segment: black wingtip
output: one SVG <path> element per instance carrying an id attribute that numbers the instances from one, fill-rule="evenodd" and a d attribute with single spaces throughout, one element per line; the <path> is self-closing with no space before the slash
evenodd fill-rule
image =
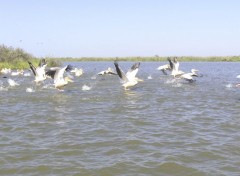
<path id="1" fill-rule="evenodd" d="M 68 72 L 72 70 L 73 70 L 73 66 L 71 65 L 67 65 L 66 69 L 64 70 Z"/>
<path id="2" fill-rule="evenodd" d="M 140 62 L 138 62 L 134 64 L 133 65 L 131 68 L 131 70 L 135 70 L 135 69 L 139 68 L 140 64 Z"/>
<path id="3" fill-rule="evenodd" d="M 114 66 L 115 64 L 116 71 L 119 77 L 122 78 L 122 74 L 117 61 L 114 61 Z"/>

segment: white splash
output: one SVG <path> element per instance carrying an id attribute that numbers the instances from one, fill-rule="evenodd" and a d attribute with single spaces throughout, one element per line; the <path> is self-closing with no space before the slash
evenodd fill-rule
<path id="1" fill-rule="evenodd" d="M 84 91 L 92 90 L 90 89 L 92 88 L 86 85 L 83 85 L 82 88 L 83 92 Z"/>
<path id="2" fill-rule="evenodd" d="M 173 84 L 172 87 L 182 87 L 182 84 L 180 83 L 175 83 L 177 84 Z"/>
<path id="3" fill-rule="evenodd" d="M 152 79 L 152 76 L 150 75 L 146 78 L 151 79 Z"/>
<path id="4" fill-rule="evenodd" d="M 53 85 L 51 84 L 46 84 L 41 88 L 46 89 L 55 89 Z"/>
<path id="5" fill-rule="evenodd" d="M 8 91 L 8 88 L 7 88 L 0 86 L 0 91 Z"/>
<path id="6" fill-rule="evenodd" d="M 170 79 L 172 80 L 168 80 L 164 83 L 167 84 L 172 84 L 176 82 L 176 80 L 174 79 Z"/>
<path id="7" fill-rule="evenodd" d="M 27 72 L 23 74 L 26 78 L 27 77 L 31 76 L 31 73 L 29 72 Z"/>
<path id="8" fill-rule="evenodd" d="M 239 75 L 235 78 L 240 78 L 240 75 Z"/>
<path id="9" fill-rule="evenodd" d="M 232 84 L 228 84 L 224 86 L 227 88 L 232 88 L 234 86 Z"/>
<path id="10" fill-rule="evenodd" d="M 16 86 L 20 85 L 13 80 L 9 78 L 8 80 L 8 84 L 13 87 Z"/>
<path id="11" fill-rule="evenodd" d="M 31 93 L 36 91 L 32 88 L 26 88 L 26 92 Z"/>

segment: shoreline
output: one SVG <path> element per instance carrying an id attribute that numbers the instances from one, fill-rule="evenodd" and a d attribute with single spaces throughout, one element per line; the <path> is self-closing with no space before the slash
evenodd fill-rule
<path id="1" fill-rule="evenodd" d="M 54 65 L 54 63 L 58 63 L 58 65 L 62 65 L 62 62 L 113 62 L 117 60 L 117 61 L 130 62 L 167 62 L 167 57 L 105 57 L 107 58 L 99 57 L 89 57 L 73 58 L 69 57 L 59 58 L 52 58 L 46 57 L 45 59 L 49 62 L 48 66 L 50 66 L 50 67 Z M 178 57 L 179 62 L 240 62 L 240 56 L 231 56 L 227 57 Z M 30 68 L 26 60 L 20 60 L 16 62 L 10 62 L 4 61 L 6 62 L 0 62 L 0 69 L 4 68 L 19 69 L 26 69 Z M 40 60 L 40 58 L 31 59 L 31 60 L 36 66 L 38 64 L 38 60 Z"/>

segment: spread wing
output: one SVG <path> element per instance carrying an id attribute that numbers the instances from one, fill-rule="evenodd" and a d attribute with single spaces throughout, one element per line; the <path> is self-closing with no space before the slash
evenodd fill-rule
<path id="1" fill-rule="evenodd" d="M 114 63 L 116 70 L 117 73 L 120 78 L 124 81 L 128 81 L 128 79 L 125 74 L 121 69 L 118 64 L 119 63 L 115 61 Z"/>
<path id="2" fill-rule="evenodd" d="M 132 80 L 136 78 L 135 77 L 138 71 L 139 65 L 140 67 L 140 62 L 134 64 L 133 65 L 130 70 L 126 73 L 126 78 L 127 76 L 128 80 Z"/>
<path id="3" fill-rule="evenodd" d="M 30 61 L 28 61 L 28 63 L 30 67 L 30 68 L 35 76 L 36 76 L 36 69 Z"/>
<path id="4" fill-rule="evenodd" d="M 172 70 L 174 65 L 173 64 L 172 60 L 168 57 L 167 59 L 168 59 L 171 70 Z"/>

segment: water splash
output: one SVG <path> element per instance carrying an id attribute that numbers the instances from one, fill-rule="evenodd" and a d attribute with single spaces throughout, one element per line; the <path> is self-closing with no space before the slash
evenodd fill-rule
<path id="1" fill-rule="evenodd" d="M 172 87 L 182 87 L 183 84 L 181 83 L 175 83 L 177 84 L 173 84 Z"/>
<path id="2" fill-rule="evenodd" d="M 54 88 L 53 84 L 46 84 L 41 88 L 46 89 L 54 89 Z"/>
<path id="3" fill-rule="evenodd" d="M 26 88 L 26 92 L 31 93 L 36 91 L 34 89 L 29 87 L 30 88 Z"/>
<path id="4" fill-rule="evenodd" d="M 228 84 L 224 86 L 227 88 L 232 88 L 233 86 L 233 84 Z"/>
<path id="5" fill-rule="evenodd" d="M 8 91 L 8 88 L 6 88 L 2 86 L 0 86 L 0 91 Z"/>
<path id="6" fill-rule="evenodd" d="M 8 81 L 9 86 L 15 87 L 13 86 L 18 86 L 19 84 L 13 80 L 9 78 Z"/>
<path id="7" fill-rule="evenodd" d="M 83 92 L 84 91 L 88 91 L 91 90 L 92 87 L 88 86 L 84 84 L 82 87 Z"/>
<path id="8" fill-rule="evenodd" d="M 151 79 L 152 79 L 152 76 L 150 75 L 146 78 Z"/>
<path id="9" fill-rule="evenodd" d="M 26 77 L 32 76 L 31 75 L 31 73 L 29 72 L 27 72 L 22 75 Z"/>
<path id="10" fill-rule="evenodd" d="M 167 84 L 172 84 L 176 82 L 176 80 L 174 79 L 170 79 L 172 80 L 168 80 L 164 83 Z"/>

